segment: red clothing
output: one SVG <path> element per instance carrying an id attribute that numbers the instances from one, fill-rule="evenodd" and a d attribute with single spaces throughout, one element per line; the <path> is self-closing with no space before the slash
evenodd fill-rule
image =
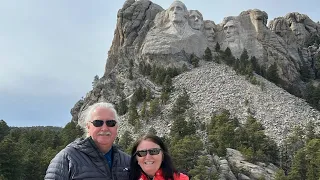
<path id="1" fill-rule="evenodd" d="M 178 174 L 175 173 L 174 176 L 174 180 L 189 180 L 189 177 L 187 175 L 180 173 L 178 177 Z M 162 171 L 160 168 L 156 173 L 153 179 L 154 180 L 164 180 L 164 177 L 162 175 Z M 147 176 L 145 174 L 141 174 L 141 175 L 139 179 L 140 180 L 148 180 Z"/>

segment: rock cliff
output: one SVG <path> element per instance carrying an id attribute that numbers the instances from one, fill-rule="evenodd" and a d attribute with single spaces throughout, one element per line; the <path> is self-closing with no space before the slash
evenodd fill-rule
<path id="1" fill-rule="evenodd" d="M 77 121 L 78 113 L 88 105 L 98 101 L 109 101 L 117 104 L 120 98 L 115 92 L 117 82 L 123 83 L 123 92 L 126 97 L 130 97 L 135 89 L 140 85 L 151 88 L 155 95 L 160 95 L 161 88 L 139 73 L 138 66 L 141 61 L 165 67 L 181 67 L 186 64 L 190 69 L 189 58 L 191 54 L 200 55 L 202 46 L 214 48 L 216 43 L 221 44 L 221 50 L 229 46 L 235 57 L 239 57 L 244 48 L 248 51 L 249 56 L 255 56 L 261 65 L 267 67 L 274 62 L 278 64 L 279 77 L 289 85 L 301 90 L 305 87 L 304 83 L 300 78 L 300 66 L 304 63 L 312 64 L 312 58 L 319 55 L 320 50 L 317 45 L 309 46 L 300 42 L 301 37 L 306 43 L 311 35 L 320 35 L 320 25 L 312 21 L 308 16 L 297 13 L 290 13 L 283 17 L 276 18 L 269 23 L 269 27 L 266 26 L 268 16 L 266 12 L 256 9 L 241 12 L 238 16 L 226 17 L 220 24 L 216 24 L 212 21 L 208 20 L 203 21 L 201 13 L 197 11 L 189 11 L 198 16 L 197 22 L 200 28 L 195 28 L 191 22 L 196 18 L 188 19 L 189 12 L 183 3 L 176 1 L 166 10 L 148 0 L 141 1 L 127 0 L 117 14 L 117 24 L 112 45 L 108 53 L 108 58 L 104 77 L 100 79 L 98 84 L 87 95 L 85 99 L 78 102 L 72 110 L 73 120 Z M 319 112 L 310 107 L 305 101 L 292 95 L 261 77 L 257 77 L 266 84 L 263 89 L 251 84 L 242 77 L 238 75 L 230 68 L 221 64 L 202 62 L 199 68 L 193 69 L 176 77 L 173 82 L 177 91 L 172 94 L 173 99 L 179 93 L 179 89 L 186 88 L 190 94 L 199 118 L 208 117 L 213 110 L 220 108 L 225 108 L 238 118 L 243 119 L 247 116 L 248 107 L 267 129 L 269 135 L 280 141 L 292 127 L 298 124 L 303 125 L 308 121 L 320 121 Z M 133 61 L 133 80 L 128 80 L 129 66 L 129 61 Z M 172 12 L 176 7 L 181 7 L 181 17 Z M 242 106 L 245 100 L 249 101 L 248 106 Z M 160 42 L 153 42 L 154 38 L 158 38 Z M 164 121 L 171 121 L 164 116 Z M 166 38 L 160 34 L 165 33 Z M 302 36 L 296 31 L 302 32 Z M 203 36 L 208 38 L 204 41 Z M 187 46 L 200 48 L 189 48 Z"/>
<path id="2" fill-rule="evenodd" d="M 320 54 L 319 45 L 314 40 L 320 37 L 320 25 L 312 21 L 307 15 L 296 13 L 290 13 L 283 17 L 272 19 L 267 27 L 268 13 L 257 9 L 247 10 L 236 16 L 225 17 L 223 22 L 217 24 L 212 21 L 203 19 L 199 11 L 188 11 L 186 5 L 179 1 L 175 1 L 168 9 L 164 9 L 158 5 L 146 0 L 137 1 L 133 0 L 127 0 L 117 14 L 117 23 L 111 48 L 108 53 L 104 76 L 97 82 L 92 91 L 88 92 L 85 98 L 76 103 L 71 112 L 73 121 L 77 121 L 82 110 L 94 103 L 100 101 L 107 101 L 118 105 L 121 98 L 118 91 L 120 90 L 126 99 L 130 99 L 135 89 L 139 87 L 150 88 L 154 97 L 159 97 L 161 93 L 161 87 L 150 80 L 139 72 L 139 64 L 142 62 L 163 67 L 184 67 L 190 70 L 177 76 L 173 80 L 174 92 L 170 94 L 170 101 L 162 107 L 160 115 L 152 118 L 152 124 L 143 124 L 147 126 L 141 131 L 146 131 L 151 127 L 155 128 L 160 135 L 168 134 L 171 123 L 169 114 L 175 100 L 183 89 L 187 90 L 193 105 L 192 108 L 196 121 L 208 122 L 212 112 L 222 109 L 228 109 L 232 116 L 243 122 L 250 113 L 266 128 L 266 134 L 280 144 L 292 130 L 296 126 L 304 127 L 310 121 L 320 124 L 320 112 L 310 107 L 306 101 L 298 97 L 304 96 L 306 89 L 306 83 L 302 76 L 302 68 L 307 68 L 310 78 L 316 83 L 320 77 L 317 65 Z M 218 42 L 222 50 L 229 48 L 237 59 L 246 48 L 249 55 L 257 58 L 259 66 L 267 68 L 275 63 L 277 67 L 277 72 L 282 82 L 281 87 L 277 86 L 258 75 L 253 75 L 264 85 L 253 85 L 243 76 L 238 75 L 232 68 L 226 65 L 202 60 L 204 52 L 208 46 L 215 55 L 215 47 Z M 128 113 L 120 117 L 120 135 L 126 130 L 133 132 L 132 126 L 128 124 Z M 274 172 L 274 168 L 270 167 L 262 169 L 258 166 L 250 169 L 259 169 L 259 173 L 250 173 L 253 179 L 263 174 L 269 177 L 267 170 Z M 191 54 L 200 57 L 200 63 L 198 68 L 193 68 L 190 63 Z M 247 164 L 240 164 L 241 160 L 228 159 L 239 166 L 248 167 L 254 167 Z M 230 157 L 237 153 L 228 150 Z M 288 89 L 292 90 L 293 95 L 287 92 Z M 129 73 L 134 78 L 128 79 Z M 223 162 L 219 161 L 222 167 Z M 246 175 L 242 175 L 245 180 Z"/>

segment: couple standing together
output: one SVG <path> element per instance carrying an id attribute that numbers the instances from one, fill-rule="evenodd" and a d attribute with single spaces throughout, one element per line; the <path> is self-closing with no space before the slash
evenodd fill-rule
<path id="1" fill-rule="evenodd" d="M 67 180 L 76 179 L 131 180 L 189 180 L 189 177 L 181 173 L 178 173 L 174 167 L 167 148 L 163 142 L 158 136 L 152 135 L 146 135 L 137 140 L 134 145 L 131 152 L 131 157 L 117 148 L 113 143 L 116 137 L 119 124 L 117 113 L 112 104 L 101 102 L 92 105 L 85 111 L 82 119 L 78 121 L 79 126 L 85 131 L 86 138 L 77 139 L 68 145 L 55 156 L 51 161 L 48 167 L 45 178 L 47 180 L 52 179 Z"/>

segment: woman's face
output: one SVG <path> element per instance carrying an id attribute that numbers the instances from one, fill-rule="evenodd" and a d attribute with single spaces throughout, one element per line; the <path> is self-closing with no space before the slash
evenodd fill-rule
<path id="1" fill-rule="evenodd" d="M 138 163 L 143 171 L 148 175 L 150 176 L 154 176 L 156 172 L 160 167 L 163 159 L 163 154 L 162 150 L 159 151 L 160 147 L 159 145 L 149 140 L 143 140 L 138 146 L 136 152 L 142 151 L 141 152 L 143 153 L 139 153 L 145 156 L 140 157 L 137 154 L 136 156 Z M 145 154 L 145 150 L 151 150 L 147 151 L 146 156 Z M 151 153 L 150 155 L 150 151 L 152 152 Z M 151 154 L 155 154 L 153 155 L 151 155 Z"/>

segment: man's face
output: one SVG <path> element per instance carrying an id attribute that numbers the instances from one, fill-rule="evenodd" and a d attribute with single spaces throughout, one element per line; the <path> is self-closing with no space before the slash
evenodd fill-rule
<path id="1" fill-rule="evenodd" d="M 89 136 L 91 136 L 93 140 L 94 140 L 98 147 L 111 147 L 114 141 L 117 136 L 118 123 L 113 127 L 108 127 L 105 122 L 107 120 L 115 120 L 115 116 L 113 112 L 109 109 L 102 107 L 98 107 L 92 113 L 90 122 L 87 124 Z M 91 122 L 95 120 L 103 120 L 104 122 L 102 126 L 100 127 L 95 127 Z"/>
<path id="2" fill-rule="evenodd" d="M 171 21 L 177 23 L 184 22 L 186 21 L 185 12 L 184 6 L 181 3 L 175 2 L 170 6 L 169 11 L 169 17 Z"/>
<path id="3" fill-rule="evenodd" d="M 195 11 L 191 11 L 190 15 L 189 16 L 189 24 L 192 28 L 196 30 L 200 30 L 203 25 L 203 20 L 202 16 Z"/>
<path id="4" fill-rule="evenodd" d="M 292 23 L 290 27 L 294 34 L 297 38 L 297 40 L 302 42 L 305 41 L 306 37 L 306 30 L 303 24 L 301 23 Z"/>
<path id="5" fill-rule="evenodd" d="M 237 35 L 237 30 L 234 22 L 233 21 L 229 21 L 225 24 L 224 28 L 223 28 L 226 35 L 226 39 L 229 41 L 234 41 L 235 39 L 235 37 L 233 36 Z"/>
<path id="6" fill-rule="evenodd" d="M 206 36 L 208 41 L 210 42 L 214 41 L 215 33 L 214 28 L 214 24 L 211 22 L 205 22 L 204 25 L 204 32 Z"/>

